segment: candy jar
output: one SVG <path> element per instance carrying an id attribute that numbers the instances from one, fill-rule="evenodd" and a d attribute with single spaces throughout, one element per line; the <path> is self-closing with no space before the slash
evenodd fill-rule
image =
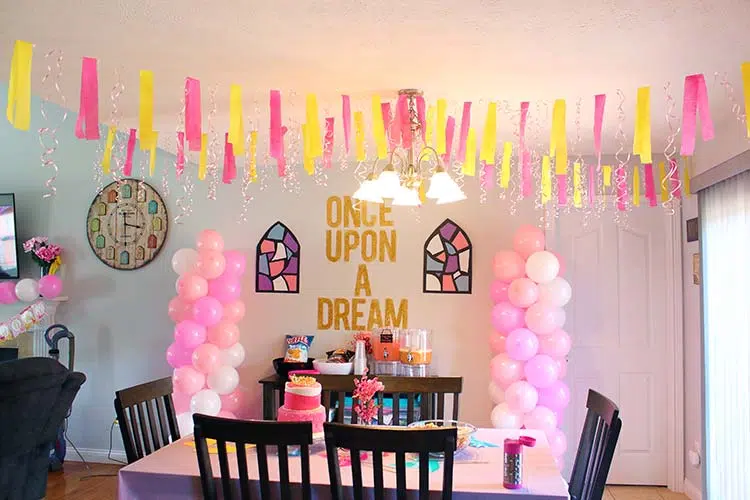
<path id="1" fill-rule="evenodd" d="M 523 446 L 531 447 L 535 446 L 535 439 L 528 436 L 522 436 L 517 439 L 504 439 L 504 462 L 503 485 L 505 489 L 520 489 L 523 485 Z"/>

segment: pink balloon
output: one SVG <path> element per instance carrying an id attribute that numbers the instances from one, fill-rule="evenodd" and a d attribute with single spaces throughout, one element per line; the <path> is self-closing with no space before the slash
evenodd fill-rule
<path id="1" fill-rule="evenodd" d="M 221 410 L 217 416 L 221 418 L 232 419 L 237 419 L 237 417 L 232 411 Z"/>
<path id="2" fill-rule="evenodd" d="M 564 469 L 565 463 L 564 457 L 560 456 L 556 457 L 553 457 L 554 459 L 555 464 L 559 471 L 561 471 Z"/>
<path id="3" fill-rule="evenodd" d="M 567 385 L 563 381 L 557 380 L 548 387 L 539 389 L 538 394 L 539 397 L 538 402 L 540 405 L 545 406 L 555 411 L 560 411 L 565 409 L 570 403 L 570 390 Z"/>
<path id="4" fill-rule="evenodd" d="M 490 335 L 490 346 L 493 353 L 497 354 L 506 352 L 506 343 L 507 337 L 505 333 L 501 332 L 493 331 Z"/>
<path id="5" fill-rule="evenodd" d="M 208 229 L 200 232 L 196 240 L 196 247 L 199 252 L 202 250 L 211 250 L 221 252 L 224 250 L 224 241 L 221 235 L 218 231 Z"/>
<path id="6" fill-rule="evenodd" d="M 558 379 L 563 379 L 567 374 L 567 370 L 568 364 L 566 359 L 557 359 L 555 361 L 557 365 L 558 369 Z"/>
<path id="7" fill-rule="evenodd" d="M 499 280 L 493 280 L 490 287 L 490 296 L 494 304 L 496 304 L 501 302 L 508 301 L 508 293 L 509 283 Z"/>
<path id="8" fill-rule="evenodd" d="M 228 411 L 238 415 L 246 410 L 246 399 L 244 391 L 239 387 L 231 393 L 227 395 L 220 395 L 222 411 Z"/>
<path id="9" fill-rule="evenodd" d="M 536 407 L 538 399 L 537 391 L 532 385 L 525 381 L 519 380 L 511 384 L 505 391 L 505 399 L 510 410 L 515 413 L 527 413 L 531 411 Z"/>
<path id="10" fill-rule="evenodd" d="M 176 324 L 186 319 L 191 319 L 192 315 L 192 305 L 184 301 L 178 297 L 173 297 L 168 304 L 168 315 Z"/>
<path id="11" fill-rule="evenodd" d="M 528 278 L 518 278 L 511 282 L 508 289 L 508 298 L 511 304 L 517 307 L 526 308 L 535 303 L 539 297 L 539 288 L 537 284 Z"/>
<path id="12" fill-rule="evenodd" d="M 543 406 L 537 406 L 532 410 L 526 414 L 523 421 L 525 428 L 530 429 L 537 429 L 549 434 L 556 430 L 557 422 L 554 412 L 548 408 Z"/>
<path id="13" fill-rule="evenodd" d="M 225 321 L 221 321 L 215 326 L 209 329 L 208 330 L 207 335 L 208 341 L 222 349 L 228 348 L 238 342 L 240 336 L 240 332 L 236 324 Z"/>
<path id="14" fill-rule="evenodd" d="M 218 278 L 208 281 L 208 293 L 219 300 L 223 304 L 229 303 L 239 299 L 241 295 L 241 287 L 240 280 L 234 276 L 223 275 Z"/>
<path id="15" fill-rule="evenodd" d="M 558 328 L 550 334 L 539 338 L 539 352 L 542 354 L 546 354 L 553 358 L 564 358 L 570 352 L 571 346 L 571 337 L 563 330 Z"/>
<path id="16" fill-rule="evenodd" d="M 565 273 L 566 268 L 565 263 L 562 257 L 559 253 L 555 252 L 550 252 L 557 258 L 559 265 L 558 276 L 563 276 Z"/>
<path id="17" fill-rule="evenodd" d="M 245 254 L 237 250 L 228 250 L 224 252 L 226 263 L 225 273 L 237 277 L 241 276 L 245 273 L 246 267 L 246 258 Z"/>
<path id="18" fill-rule="evenodd" d="M 546 388 L 551 386 L 558 378 L 558 367 L 556 361 L 549 356 L 540 354 L 535 356 L 525 363 L 524 368 L 524 374 L 526 379 L 533 385 L 538 388 Z"/>
<path id="19" fill-rule="evenodd" d="M 222 319 L 231 323 L 237 323 L 243 319 L 246 312 L 246 308 L 244 302 L 240 299 L 233 301 L 223 305 L 223 315 Z"/>
<path id="20" fill-rule="evenodd" d="M 500 251 L 494 256 L 493 267 L 495 277 L 501 281 L 510 282 L 515 279 L 525 276 L 525 261 L 520 255 L 512 251 Z"/>
<path id="21" fill-rule="evenodd" d="M 184 366 L 174 370 L 173 377 L 173 391 L 180 392 L 191 396 L 201 390 L 205 383 L 205 375 L 202 373 L 196 370 L 191 366 Z"/>
<path id="22" fill-rule="evenodd" d="M 186 273 L 179 277 L 176 283 L 176 290 L 178 295 L 183 301 L 192 302 L 205 295 L 209 292 L 208 283 L 205 278 L 192 273 Z"/>
<path id="23" fill-rule="evenodd" d="M 198 371 L 204 374 L 209 374 L 215 370 L 220 365 L 221 355 L 219 347 L 210 343 L 203 343 L 194 350 L 192 356 L 192 366 Z"/>
<path id="24" fill-rule="evenodd" d="M 533 253 L 544 250 L 545 244 L 545 236 L 543 231 L 537 227 L 529 225 L 523 225 L 518 228 L 513 239 L 513 249 L 524 259 L 528 258 Z"/>
<path id="25" fill-rule="evenodd" d="M 549 335 L 558 327 L 559 315 L 557 308 L 542 303 L 532 304 L 526 311 L 524 319 L 526 324 L 529 329 L 538 335 Z"/>
<path id="26" fill-rule="evenodd" d="M 539 341 L 536 335 L 526 328 L 519 328 L 514 330 L 507 336 L 506 345 L 506 351 L 510 358 L 519 361 L 527 361 L 536 355 L 539 347 Z"/>
<path id="27" fill-rule="evenodd" d="M 223 306 L 217 299 L 211 296 L 205 296 L 198 299 L 192 306 L 192 317 L 194 321 L 207 327 L 215 326 L 223 318 Z"/>
<path id="28" fill-rule="evenodd" d="M 174 342 L 167 347 L 166 356 L 168 364 L 174 368 L 178 368 L 186 365 L 190 365 L 192 361 L 192 357 L 193 349 L 183 347 L 175 342 Z"/>
<path id="29" fill-rule="evenodd" d="M 547 434 L 548 444 L 551 452 L 554 457 L 561 457 L 565 452 L 567 448 L 567 440 L 565 435 L 560 429 L 556 429 Z"/>
<path id="30" fill-rule="evenodd" d="M 523 364 L 510 358 L 506 353 L 501 353 L 492 358 L 490 365 L 491 380 L 498 386 L 502 388 L 507 388 L 512 383 L 521 379 L 523 375 Z"/>
<path id="31" fill-rule="evenodd" d="M 561 411 L 555 411 L 553 410 L 555 414 L 557 420 L 558 426 L 562 426 L 563 425 L 563 421 L 564 413 Z"/>
<path id="32" fill-rule="evenodd" d="M 172 399 L 176 415 L 182 413 L 189 411 L 190 407 L 190 401 L 192 396 L 188 394 L 177 391 L 173 391 L 172 395 Z"/>
<path id="33" fill-rule="evenodd" d="M 63 284 L 61 279 L 55 275 L 44 275 L 38 282 L 40 295 L 48 299 L 53 299 L 59 296 L 62 291 Z"/>
<path id="34" fill-rule="evenodd" d="M 9 281 L 4 282 L 0 283 L 0 303 L 5 304 L 13 304 L 18 301 L 15 291 L 15 282 Z"/>
<path id="35" fill-rule="evenodd" d="M 220 252 L 215 250 L 203 250 L 198 253 L 198 258 L 194 267 L 194 272 L 200 276 L 208 280 L 217 278 L 225 272 L 226 262 L 224 255 Z"/>
<path id="36" fill-rule="evenodd" d="M 206 331 L 205 327 L 191 320 L 184 320 L 175 326 L 174 334 L 175 342 L 182 347 L 186 349 L 194 348 L 206 341 Z"/>
<path id="37" fill-rule="evenodd" d="M 495 305 L 492 310 L 492 324 L 496 331 L 508 332 L 520 327 L 523 326 L 524 316 L 523 310 L 514 306 L 508 302 L 502 302 Z"/>

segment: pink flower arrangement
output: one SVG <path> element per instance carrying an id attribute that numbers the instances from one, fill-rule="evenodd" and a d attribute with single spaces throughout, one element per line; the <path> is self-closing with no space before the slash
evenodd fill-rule
<path id="1" fill-rule="evenodd" d="M 353 409 L 363 424 L 370 424 L 376 418 L 379 405 L 375 403 L 374 398 L 377 393 L 383 391 L 384 387 L 383 383 L 379 381 L 377 377 L 370 379 L 367 378 L 367 370 L 360 379 L 354 379 L 355 389 L 353 393 L 353 399 L 357 400 Z"/>
<path id="2" fill-rule="evenodd" d="M 372 335 L 371 332 L 365 331 L 361 331 L 353 334 L 353 339 L 351 343 L 352 346 L 356 346 L 356 342 L 360 340 L 365 341 L 365 351 L 367 355 L 371 355 L 373 352 L 373 348 L 371 339 Z"/>
<path id="3" fill-rule="evenodd" d="M 25 253 L 31 253 L 33 260 L 39 264 L 43 268 L 49 268 L 53 263 L 57 262 L 58 267 L 61 262 L 61 258 L 62 248 L 57 245 L 50 244 L 47 237 L 34 237 L 24 242 L 23 247 Z"/>

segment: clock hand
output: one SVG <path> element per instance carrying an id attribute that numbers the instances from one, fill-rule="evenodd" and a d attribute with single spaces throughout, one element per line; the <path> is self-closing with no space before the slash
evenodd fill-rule
<path id="1" fill-rule="evenodd" d="M 124 224 L 126 227 L 141 228 L 143 227 L 141 226 L 131 224 L 129 224 L 126 222 Z"/>

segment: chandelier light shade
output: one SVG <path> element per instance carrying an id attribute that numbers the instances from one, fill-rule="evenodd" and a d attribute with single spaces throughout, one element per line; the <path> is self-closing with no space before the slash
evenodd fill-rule
<path id="1" fill-rule="evenodd" d="M 381 198 L 391 199 L 395 199 L 400 192 L 402 187 L 399 175 L 392 164 L 388 164 L 380 174 L 377 180 L 377 185 Z"/>
<path id="2" fill-rule="evenodd" d="M 371 173 L 360 185 L 356 192 L 352 196 L 353 198 L 361 201 L 377 203 L 383 203 L 383 198 L 380 196 L 377 183 L 374 179 Z"/>
<path id="3" fill-rule="evenodd" d="M 413 188 L 401 187 L 397 196 L 393 201 L 393 205 L 398 206 L 420 206 L 421 202 L 418 189 Z"/>

